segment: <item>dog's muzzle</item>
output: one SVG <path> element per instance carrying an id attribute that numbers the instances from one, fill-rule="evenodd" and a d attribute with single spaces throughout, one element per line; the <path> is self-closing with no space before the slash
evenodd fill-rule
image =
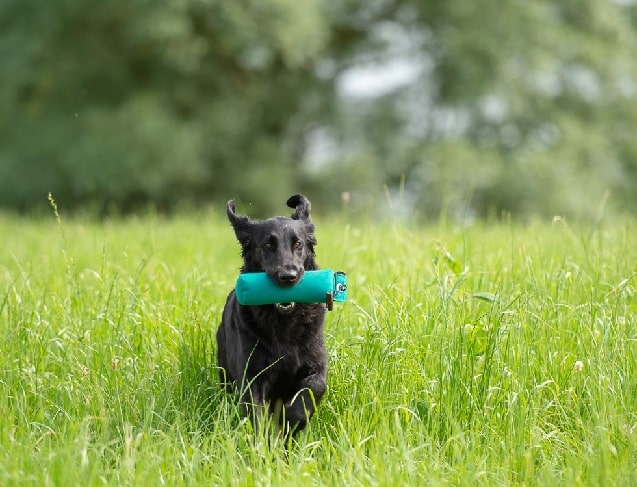
<path id="1" fill-rule="evenodd" d="M 294 309 L 295 305 L 294 301 L 289 303 L 275 303 L 274 305 L 278 312 L 279 312 L 283 314 L 287 314 L 291 313 Z"/>

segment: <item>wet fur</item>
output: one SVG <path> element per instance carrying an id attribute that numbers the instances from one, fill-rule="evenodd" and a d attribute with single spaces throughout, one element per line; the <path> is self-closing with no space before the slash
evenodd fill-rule
<path id="1" fill-rule="evenodd" d="M 324 344 L 323 329 L 325 304 L 295 304 L 291 310 L 284 311 L 274 305 L 252 306 L 239 305 L 233 289 L 228 296 L 217 333 L 217 362 L 220 369 L 220 378 L 229 390 L 239 391 L 244 412 L 256 421 L 261 413 L 273 413 L 283 405 L 280 415 L 274 418 L 288 434 L 303 430 L 326 390 L 327 357 Z M 261 221 L 254 221 L 247 217 L 236 215 L 233 200 L 227 203 L 227 214 L 241 246 L 243 261 L 241 272 L 265 272 L 281 286 L 293 286 L 300 280 L 305 270 L 318 269 L 315 259 L 314 247 L 317 243 L 310 215 L 310 202 L 304 195 L 292 195 L 286 204 L 295 210 L 291 217 L 276 217 Z"/>

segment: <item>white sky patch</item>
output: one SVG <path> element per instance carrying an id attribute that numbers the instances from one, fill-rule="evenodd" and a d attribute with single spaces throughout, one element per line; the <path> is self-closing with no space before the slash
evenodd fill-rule
<path id="1" fill-rule="evenodd" d="M 495 95 L 488 95 L 483 97 L 480 103 L 483 115 L 492 123 L 500 123 L 505 120 L 508 111 L 506 101 L 502 98 Z"/>
<path id="2" fill-rule="evenodd" d="M 596 73 L 591 69 L 582 65 L 576 65 L 570 67 L 564 74 L 567 81 L 572 88 L 582 97 L 588 101 L 593 102 L 599 100 L 603 95 L 599 79 Z"/>
<path id="3" fill-rule="evenodd" d="M 385 95 L 416 81 L 423 71 L 423 66 L 412 59 L 404 58 L 396 58 L 383 63 L 366 64 L 353 67 L 341 74 L 337 82 L 337 88 L 339 95 L 345 98 L 373 98 Z"/>
<path id="4" fill-rule="evenodd" d="M 310 132 L 307 150 L 305 157 L 308 168 L 316 172 L 327 166 L 335 161 L 339 153 L 340 149 L 337 142 L 326 128 L 318 128 Z"/>

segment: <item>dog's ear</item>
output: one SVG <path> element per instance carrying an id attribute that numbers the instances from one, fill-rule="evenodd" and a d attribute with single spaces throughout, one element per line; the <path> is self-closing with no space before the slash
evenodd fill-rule
<path id="1" fill-rule="evenodd" d="M 310 217 L 311 205 L 310 201 L 303 195 L 299 194 L 295 194 L 290 197 L 287 201 L 287 205 L 291 208 L 295 209 L 295 212 L 291 215 L 291 219 L 311 221 Z"/>
<path id="2" fill-rule="evenodd" d="M 314 256 L 314 245 L 317 245 L 317 240 L 315 234 L 315 228 L 310 216 L 311 204 L 307 197 L 300 194 L 296 194 L 287 199 L 287 204 L 290 208 L 294 208 L 295 212 L 291 216 L 292 219 L 304 221 L 307 234 L 307 242 L 309 246 L 312 260 Z M 309 269 L 314 267 L 305 267 Z"/>
<path id="3" fill-rule="evenodd" d="M 236 215 L 235 211 L 236 209 L 234 200 L 229 200 L 226 207 L 228 218 L 235 232 L 237 238 L 241 245 L 244 252 L 250 244 L 252 239 L 252 230 L 253 222 L 249 217 Z"/>

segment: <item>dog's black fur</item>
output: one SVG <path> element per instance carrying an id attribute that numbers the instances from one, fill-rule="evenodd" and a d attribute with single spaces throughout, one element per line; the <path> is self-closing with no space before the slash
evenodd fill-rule
<path id="1" fill-rule="evenodd" d="M 327 359 L 323 334 L 325 304 L 311 304 L 289 303 L 281 305 L 244 306 L 239 304 L 233 289 L 228 296 L 217 333 L 217 358 L 221 381 L 230 390 L 239 390 L 244 413 L 256 420 L 261 412 L 269 410 L 287 434 L 297 432 L 303 429 L 326 390 Z M 256 222 L 247 217 L 235 215 L 234 200 L 227 201 L 227 214 L 240 244 L 243 261 L 241 272 L 266 272 L 279 286 L 293 286 L 301 280 L 305 270 L 316 270 L 314 247 L 317 243 L 310 215 L 311 202 L 304 195 L 292 195 L 286 204 L 295 210 L 291 217 L 275 217 Z M 276 411 L 282 403 L 282 412 Z"/>

